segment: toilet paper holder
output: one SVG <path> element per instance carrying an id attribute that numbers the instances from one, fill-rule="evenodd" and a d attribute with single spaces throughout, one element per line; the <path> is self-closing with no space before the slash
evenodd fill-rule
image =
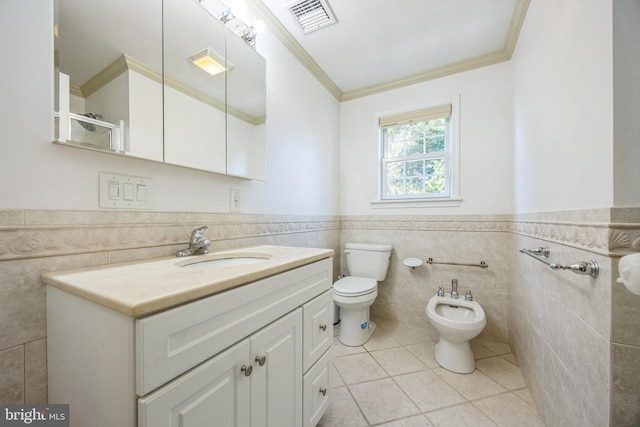
<path id="1" fill-rule="evenodd" d="M 632 293 L 636 295 L 640 295 L 640 253 L 634 253 L 622 257 L 619 261 L 618 267 L 620 276 L 616 281 L 622 284 Z"/>

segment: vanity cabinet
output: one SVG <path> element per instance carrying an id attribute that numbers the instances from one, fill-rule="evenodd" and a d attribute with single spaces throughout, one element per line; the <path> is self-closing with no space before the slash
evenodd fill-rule
<path id="1" fill-rule="evenodd" d="M 331 289 L 332 259 L 327 258 L 141 318 L 134 318 L 54 287 L 47 287 L 49 402 L 70 404 L 70 426 L 131 426 L 148 427 L 181 426 L 227 426 L 314 427 L 327 408 L 331 395 L 331 361 L 333 305 Z"/>
<path id="2" fill-rule="evenodd" d="M 301 366 L 302 316 L 301 309 L 297 309 L 193 370 L 147 396 L 139 400 L 139 427 L 199 427 L 213 424 L 222 426 L 254 426 L 293 427 L 301 425 L 302 409 L 302 373 Z"/>

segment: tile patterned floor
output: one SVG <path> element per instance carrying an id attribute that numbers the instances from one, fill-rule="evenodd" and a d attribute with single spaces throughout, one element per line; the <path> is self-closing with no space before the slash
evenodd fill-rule
<path id="1" fill-rule="evenodd" d="M 472 374 L 456 374 L 440 367 L 432 356 L 437 337 L 436 331 L 395 325 L 389 322 L 377 322 L 377 328 L 373 336 L 363 347 L 348 347 L 341 344 L 337 337 L 339 329 L 336 328 L 334 343 L 334 369 L 333 373 L 334 391 L 332 404 L 319 423 L 317 427 L 357 427 L 374 426 L 397 427 L 456 427 L 460 426 L 495 427 L 544 426 L 508 345 L 489 341 L 477 340 L 472 343 L 477 368 Z"/>

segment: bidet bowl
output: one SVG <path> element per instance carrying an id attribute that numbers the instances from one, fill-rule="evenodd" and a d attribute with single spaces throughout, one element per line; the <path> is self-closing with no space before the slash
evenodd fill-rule
<path id="1" fill-rule="evenodd" d="M 441 334 L 447 335 L 448 339 L 456 341 L 465 341 L 474 338 L 483 330 L 486 325 L 486 315 L 480 304 L 475 301 L 467 301 L 463 299 L 454 299 L 446 296 L 444 297 L 433 296 L 430 300 L 426 309 L 426 313 L 435 329 Z"/>

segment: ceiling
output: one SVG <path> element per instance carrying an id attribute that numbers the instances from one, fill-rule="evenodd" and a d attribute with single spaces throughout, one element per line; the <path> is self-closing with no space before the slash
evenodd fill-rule
<path id="1" fill-rule="evenodd" d="M 328 0 L 338 22 L 305 35 L 288 8 L 294 0 L 248 0 L 250 8 L 263 19 L 271 30 L 326 87 L 339 100 L 343 101 L 503 61 L 510 59 L 529 1 L 525 0 Z"/>

